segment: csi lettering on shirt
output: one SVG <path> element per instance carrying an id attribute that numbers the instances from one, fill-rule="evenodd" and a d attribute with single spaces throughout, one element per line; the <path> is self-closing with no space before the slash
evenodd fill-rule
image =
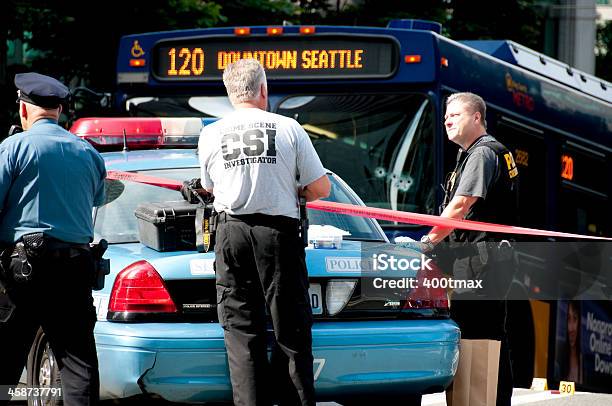
<path id="1" fill-rule="evenodd" d="M 276 155 L 277 155 L 275 138 L 276 134 L 275 123 L 251 123 L 248 127 L 260 127 L 243 130 L 236 130 L 223 134 L 221 138 L 222 155 L 224 162 L 224 168 L 229 169 L 238 166 L 250 164 L 276 164 Z M 242 154 L 246 158 L 239 158 Z"/>

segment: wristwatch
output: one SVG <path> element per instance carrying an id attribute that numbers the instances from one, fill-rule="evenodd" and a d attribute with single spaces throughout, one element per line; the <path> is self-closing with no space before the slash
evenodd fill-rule
<path id="1" fill-rule="evenodd" d="M 426 248 L 426 252 L 428 252 L 433 251 L 434 247 L 434 243 L 431 240 L 429 236 L 430 235 L 423 235 L 425 236 L 421 237 L 420 241 Z"/>

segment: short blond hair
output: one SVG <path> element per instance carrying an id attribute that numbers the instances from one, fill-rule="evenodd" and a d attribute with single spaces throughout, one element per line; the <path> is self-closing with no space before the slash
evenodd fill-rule
<path id="1" fill-rule="evenodd" d="M 467 106 L 471 113 L 479 112 L 481 116 L 481 120 L 485 128 L 487 127 L 486 120 L 486 105 L 482 97 L 476 94 L 469 92 L 462 92 L 451 94 L 447 99 L 445 105 L 447 106 L 454 101 L 458 101 Z"/>
<path id="2" fill-rule="evenodd" d="M 264 69 L 260 63 L 254 59 L 241 59 L 227 66 L 223 73 L 223 80 L 229 98 L 231 103 L 235 104 L 253 100 L 257 98 L 260 94 L 261 89 L 261 85 L 266 83 L 266 77 Z"/>

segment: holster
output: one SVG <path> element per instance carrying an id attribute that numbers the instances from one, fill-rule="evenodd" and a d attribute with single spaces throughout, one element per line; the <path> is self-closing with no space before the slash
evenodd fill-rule
<path id="1" fill-rule="evenodd" d="M 47 245 L 45 237 L 42 232 L 37 232 L 24 235 L 22 237 L 23 246 L 27 255 L 28 259 L 38 259 L 43 257 L 47 250 Z"/>
<path id="2" fill-rule="evenodd" d="M 94 273 L 92 283 L 92 290 L 102 290 L 104 287 L 105 278 L 110 272 L 110 260 L 103 258 L 103 256 L 108 247 L 108 243 L 105 239 L 101 239 L 98 243 L 90 243 L 91 252 L 94 265 Z"/>
<path id="3" fill-rule="evenodd" d="M 2 265 L 2 279 L 7 289 L 11 288 L 13 285 L 26 283 L 31 281 L 33 277 L 33 269 L 26 253 L 24 242 L 20 241 L 3 250 L 0 256 L 0 262 Z"/>
<path id="4" fill-rule="evenodd" d="M 6 267 L 5 252 L 9 250 L 7 249 L 0 251 L 0 323 L 3 323 L 9 320 L 15 308 L 14 304 L 9 296 L 9 282 L 8 268 Z"/>
<path id="5" fill-rule="evenodd" d="M 9 246 L 4 248 L 0 254 L 0 279 L 6 290 L 10 289 L 16 285 L 22 285 L 31 281 L 34 277 L 34 269 L 33 265 L 43 256 L 46 251 L 46 246 L 43 233 L 31 233 L 23 236 L 21 240 Z"/>
<path id="6" fill-rule="evenodd" d="M 0 253 L 0 322 L 3 323 L 8 321 L 12 315 L 15 309 L 15 305 L 8 294 L 15 289 L 17 285 L 22 285 L 32 280 L 33 274 L 33 269 L 28 259 L 24 242 L 20 241 L 3 249 Z"/>
<path id="7" fill-rule="evenodd" d="M 218 215 L 212 203 L 204 203 L 196 208 L 196 217 L 195 221 L 196 233 L 196 247 L 199 252 L 208 252 L 214 249 L 215 243 L 215 236 L 217 225 Z"/>
<path id="8" fill-rule="evenodd" d="M 4 280 L 0 280 L 0 323 L 3 323 L 9 320 L 15 309 L 15 305 L 12 301 L 8 294 L 8 290 L 4 284 Z"/>

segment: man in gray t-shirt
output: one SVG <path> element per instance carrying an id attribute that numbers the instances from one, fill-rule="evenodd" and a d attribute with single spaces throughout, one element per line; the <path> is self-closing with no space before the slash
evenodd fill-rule
<path id="1" fill-rule="evenodd" d="M 282 405 L 315 405 L 311 327 L 312 321 L 304 247 L 298 233 L 299 217 L 299 194 L 310 201 L 329 196 L 330 182 L 307 134 L 295 120 L 266 111 L 268 95 L 264 69 L 255 59 L 238 60 L 226 68 L 223 77 L 229 98 L 236 111 L 204 129 L 200 137 L 199 148 L 203 187 L 215 195 L 214 206 L 219 213 L 215 249 L 216 280 L 219 321 L 223 328 L 235 405 L 270 405 L 275 402 Z M 276 340 L 269 363 L 266 335 L 267 314 L 271 317 Z"/>
<path id="2" fill-rule="evenodd" d="M 251 107 L 243 107 L 211 125 L 204 127 L 199 141 L 199 150 L 202 173 L 202 186 L 207 189 L 214 189 L 215 199 L 214 205 L 217 211 L 236 215 L 257 213 L 299 218 L 297 192 L 300 185 L 308 185 L 327 175 L 307 134 L 295 120 Z M 299 173 L 299 184 L 295 173 Z"/>

